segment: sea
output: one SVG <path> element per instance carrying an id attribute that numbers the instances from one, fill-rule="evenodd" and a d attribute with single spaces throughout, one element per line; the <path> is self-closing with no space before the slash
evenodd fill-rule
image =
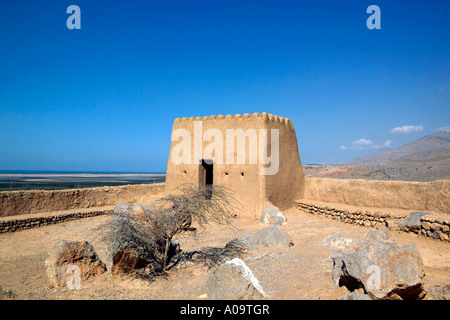
<path id="1" fill-rule="evenodd" d="M 160 183 L 165 181 L 165 172 L 141 172 L 119 171 L 64 171 L 32 170 L 0 170 L 0 191 L 35 190 L 54 190 L 86 188 L 109 186 L 115 186 L 135 184 L 147 184 Z"/>

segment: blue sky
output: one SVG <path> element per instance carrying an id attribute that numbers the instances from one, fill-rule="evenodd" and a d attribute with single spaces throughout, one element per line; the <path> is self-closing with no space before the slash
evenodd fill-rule
<path id="1" fill-rule="evenodd" d="M 2 0 L 0 6 L 0 170 L 165 171 L 169 152 L 171 128 L 175 117 L 265 112 L 291 118 L 296 130 L 302 163 L 336 163 L 374 152 L 384 144 L 395 148 L 450 124 L 450 2 L 438 0 L 419 1 L 341 0 L 317 1 L 156 1 L 42 0 L 38 1 Z M 73 3 L 81 8 L 81 30 L 68 30 L 66 8 Z M 373 3 L 381 8 L 381 30 L 368 30 L 366 8 Z M 408 133 L 391 133 L 392 128 L 414 125 L 417 131 Z"/>

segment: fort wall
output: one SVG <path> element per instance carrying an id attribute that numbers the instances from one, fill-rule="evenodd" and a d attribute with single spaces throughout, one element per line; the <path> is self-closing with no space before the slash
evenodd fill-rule
<path id="1" fill-rule="evenodd" d="M 324 202 L 375 208 L 392 208 L 419 211 L 428 211 L 437 213 L 450 214 L 450 180 L 444 180 L 429 182 L 379 181 L 323 178 L 306 178 L 303 197 L 299 197 L 295 200 L 307 199 Z M 48 191 L 39 190 L 23 191 L 6 191 L 0 192 L 0 217 L 63 210 L 98 207 L 133 202 L 144 204 L 152 201 L 165 193 L 165 183 L 149 184 L 79 189 Z M 228 177 L 224 175 L 223 179 L 238 180 L 240 176 L 239 170 L 234 171 L 230 168 Z M 280 189 L 287 186 L 273 185 Z M 245 188 L 245 184 L 241 181 L 241 188 Z M 291 180 L 286 179 L 286 185 Z M 286 188 L 293 188 L 289 184 Z M 255 197 L 260 196 L 257 192 Z M 293 201 L 291 206 L 295 206 Z"/>
<path id="2" fill-rule="evenodd" d="M 0 217 L 25 214 L 32 214 L 42 212 L 48 212 L 84 208 L 98 207 L 110 205 L 115 205 L 119 203 L 145 203 L 150 202 L 164 191 L 164 182 L 157 184 L 147 184 L 89 188 L 60 190 L 38 190 L 16 191 L 6 191 L 0 192 Z"/>
<path id="3" fill-rule="evenodd" d="M 450 213 L 450 180 L 441 180 L 430 182 L 385 181 L 354 179 L 309 178 L 306 178 L 304 199 L 316 200 L 325 202 L 346 204 L 366 207 L 389 208 L 393 208 L 424 211 L 433 211 L 443 213 Z"/>

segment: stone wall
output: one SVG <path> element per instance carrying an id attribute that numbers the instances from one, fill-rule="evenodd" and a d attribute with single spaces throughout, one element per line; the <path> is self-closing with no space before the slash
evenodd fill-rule
<path id="1" fill-rule="evenodd" d="M 450 241 L 450 222 L 446 220 L 438 219 L 434 217 L 430 216 L 422 216 L 421 219 L 421 227 L 419 233 L 422 236 L 448 241 Z"/>
<path id="2" fill-rule="evenodd" d="M 408 216 L 408 214 L 397 214 L 386 212 L 373 212 L 362 210 L 353 210 L 341 209 L 333 207 L 324 206 L 320 206 L 299 201 L 294 201 L 297 208 L 311 214 L 322 215 L 337 221 L 365 227 L 380 227 L 384 226 L 390 229 L 418 234 L 420 236 L 429 237 L 433 239 L 438 239 L 444 241 L 449 242 L 450 232 L 450 221 L 428 215 L 420 217 L 420 225 L 418 228 L 401 225 L 400 221 Z"/>
<path id="3" fill-rule="evenodd" d="M 442 180 L 430 182 L 385 181 L 354 179 L 309 178 L 305 178 L 305 193 L 303 199 L 316 200 L 326 202 L 347 204 L 356 206 L 386 208 L 392 208 L 422 211 L 433 211 L 443 213 L 450 213 L 450 180 Z"/>
<path id="4" fill-rule="evenodd" d="M 111 213 L 114 210 L 95 210 L 97 211 L 79 212 L 71 213 L 55 215 L 39 217 L 34 217 L 18 219 L 13 219 L 0 221 L 0 233 L 13 232 L 21 230 L 53 224 L 85 218 L 97 216 Z"/>
<path id="5" fill-rule="evenodd" d="M 32 214 L 42 212 L 49 212 L 74 209 L 98 207 L 110 205 L 115 205 L 119 203 L 132 203 L 130 202 L 144 203 L 151 202 L 157 196 L 164 191 L 165 183 L 147 184 L 106 187 L 75 189 L 59 190 L 4 191 L 0 193 L 0 217 L 25 214 Z"/>

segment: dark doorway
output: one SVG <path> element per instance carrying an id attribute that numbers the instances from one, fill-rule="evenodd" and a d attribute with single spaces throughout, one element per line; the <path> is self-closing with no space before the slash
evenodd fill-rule
<path id="1" fill-rule="evenodd" d="M 206 189 L 206 196 L 205 194 L 206 199 L 211 199 L 212 197 L 213 173 L 213 162 L 212 160 L 208 160 L 202 159 L 202 161 L 201 165 L 203 169 L 204 178 L 203 182 Z"/>

